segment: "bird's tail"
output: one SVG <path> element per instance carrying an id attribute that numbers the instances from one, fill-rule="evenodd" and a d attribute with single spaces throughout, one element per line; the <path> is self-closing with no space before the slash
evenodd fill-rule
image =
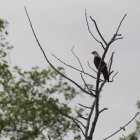
<path id="1" fill-rule="evenodd" d="M 104 79 L 108 81 L 109 83 L 109 75 L 107 69 L 104 69 L 103 75 Z"/>

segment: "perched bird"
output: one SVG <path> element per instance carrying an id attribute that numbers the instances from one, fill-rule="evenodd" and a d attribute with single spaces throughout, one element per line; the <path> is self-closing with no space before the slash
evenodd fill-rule
<path id="1" fill-rule="evenodd" d="M 101 59 L 101 58 L 98 53 L 99 52 L 94 51 L 91 53 L 95 56 L 93 61 L 97 69 L 100 67 L 98 66 L 101 65 L 100 68 L 101 68 L 101 73 L 103 74 L 105 81 L 106 79 L 109 83 L 109 76 L 106 64 L 103 60 L 102 62 Z M 101 64 L 100 64 L 100 60 L 101 62 Z"/>

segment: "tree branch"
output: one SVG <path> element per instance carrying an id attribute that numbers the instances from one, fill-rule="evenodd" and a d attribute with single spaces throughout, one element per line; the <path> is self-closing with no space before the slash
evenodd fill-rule
<path id="1" fill-rule="evenodd" d="M 122 39 L 122 37 L 116 38 L 117 36 L 121 36 L 121 34 L 118 34 L 120 28 L 122 24 L 122 23 L 127 15 L 126 13 L 120 22 L 115 34 L 114 34 L 112 38 L 108 44 L 110 45 L 110 44 L 119 39 Z"/>
<path id="2" fill-rule="evenodd" d="M 80 69 L 76 68 L 75 67 L 68 64 L 61 60 L 53 54 L 52 54 L 55 58 L 63 64 L 79 72 L 91 77 L 91 78 L 95 79 L 97 78 L 88 73 L 83 71 L 84 70 L 78 70 Z"/>
<path id="3" fill-rule="evenodd" d="M 92 68 L 89 63 L 88 61 L 87 63 L 88 65 L 91 70 L 97 74 L 97 71 Z"/>
<path id="4" fill-rule="evenodd" d="M 113 59 L 115 52 L 112 52 L 111 59 L 110 57 L 108 69 L 109 74 L 110 74 L 113 61 Z"/>
<path id="5" fill-rule="evenodd" d="M 59 112 L 60 115 L 62 115 L 71 120 L 78 126 L 84 136 L 86 137 L 86 136 L 83 130 L 79 124 L 77 123 L 80 123 L 85 129 L 85 127 L 82 122 L 70 116 L 63 113 Z"/>
<path id="6" fill-rule="evenodd" d="M 117 72 L 113 75 L 111 83 L 112 82 L 113 82 L 115 77 L 118 73 L 119 72 Z"/>
<path id="7" fill-rule="evenodd" d="M 79 105 L 85 108 L 90 109 L 92 108 L 90 107 L 88 107 L 79 103 Z"/>
<path id="8" fill-rule="evenodd" d="M 93 21 L 97 31 L 102 40 L 105 44 L 106 46 L 107 44 L 107 43 L 101 33 L 95 20 L 90 16 L 90 19 Z"/>
<path id="9" fill-rule="evenodd" d="M 101 41 L 98 40 L 93 34 L 90 29 L 87 17 L 86 8 L 85 10 L 85 16 L 88 29 L 89 32 L 96 42 L 97 42 L 101 45 L 104 50 L 105 50 L 105 48 Z"/>
<path id="10" fill-rule="evenodd" d="M 95 93 L 94 95 L 93 93 L 89 88 L 85 80 L 82 75 L 82 73 L 80 73 L 82 79 L 86 87 L 91 94 L 93 94 L 94 98 L 95 97 Z"/>
<path id="11" fill-rule="evenodd" d="M 85 93 L 89 95 L 94 96 L 92 95 L 87 91 L 83 89 L 80 85 L 73 80 L 66 76 L 54 67 L 52 63 L 50 62 L 45 53 L 37 37 L 32 24 L 28 13 L 26 9 L 26 7 L 24 7 L 25 9 L 26 14 L 28 18 L 30 25 L 31 28 L 34 36 L 39 47 L 43 54 L 45 58 L 45 59 L 48 63 L 55 71 L 68 80 L 74 84 Z"/>
<path id="12" fill-rule="evenodd" d="M 84 69 L 80 60 L 74 52 L 73 49 L 74 51 L 74 45 L 71 50 L 71 51 L 78 61 L 80 65 L 83 72 L 84 72 Z"/>
<path id="13" fill-rule="evenodd" d="M 125 127 L 129 125 L 139 114 L 139 112 L 137 112 L 135 116 L 127 123 L 125 125 L 121 127 L 120 128 L 120 129 L 116 131 L 112 134 L 106 138 L 102 139 L 105 140 L 106 140 L 110 138 L 119 132 L 119 131 L 124 130 L 125 130 Z"/>
<path id="14" fill-rule="evenodd" d="M 104 108 L 98 113 L 101 113 L 106 110 L 108 110 L 108 108 Z"/>
<path id="15" fill-rule="evenodd" d="M 49 140 L 51 140 L 51 137 L 48 135 Z"/>
<path id="16" fill-rule="evenodd" d="M 127 12 L 122 19 L 117 29 L 115 34 L 117 35 L 121 26 L 121 25 L 123 21 L 127 15 Z"/>

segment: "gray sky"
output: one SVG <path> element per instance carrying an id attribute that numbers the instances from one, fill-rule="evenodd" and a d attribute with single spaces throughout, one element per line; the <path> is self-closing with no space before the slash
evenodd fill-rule
<path id="1" fill-rule="evenodd" d="M 93 40 L 87 30 L 84 14 L 85 7 L 87 10 L 87 14 L 96 20 L 106 40 L 109 40 L 114 33 L 120 21 L 126 12 L 128 14 L 121 28 L 120 32 L 125 38 L 116 42 L 112 45 L 105 60 L 108 61 L 112 51 L 115 51 L 115 53 L 113 69 L 119 72 L 115 79 L 114 83 L 106 84 L 101 97 L 101 107 L 108 107 L 109 109 L 100 116 L 95 135 L 95 140 L 101 140 L 118 129 L 132 118 L 137 111 L 136 105 L 136 101 L 140 99 L 140 93 L 139 95 L 140 88 L 139 83 L 140 75 L 139 77 L 140 65 L 139 61 L 140 59 L 140 10 L 139 8 L 140 4 L 139 0 L 74 0 L 14 0 L 10 1 L 6 0 L 0 0 L 0 18 L 5 19 L 10 23 L 9 28 L 10 35 L 9 38 L 11 44 L 14 45 L 14 49 L 11 55 L 11 61 L 12 65 L 19 65 L 24 68 L 28 69 L 33 66 L 39 66 L 45 69 L 47 65 L 36 43 L 32 33 L 23 7 L 26 6 L 28 10 L 37 35 L 43 47 L 50 59 L 56 66 L 61 64 L 52 57 L 51 53 L 53 53 L 58 57 L 70 64 L 79 67 L 78 63 L 71 53 L 70 49 L 75 45 L 75 52 L 79 57 L 83 65 L 88 72 L 92 73 L 87 66 L 87 60 L 92 64 L 92 57 L 91 52 L 96 49 L 101 55 L 102 49 L 98 43 Z M 135 123 L 133 122 L 126 128 L 126 132 L 122 132 L 113 137 L 111 140 L 118 140 L 119 136 L 126 135 L 134 129 Z M 80 75 L 66 68 L 68 75 L 79 82 Z M 95 29 L 91 21 L 90 24 L 95 35 L 97 35 L 94 29 Z M 82 99 L 82 103 L 87 103 L 87 99 Z M 95 84 L 94 80 L 92 84 Z"/>

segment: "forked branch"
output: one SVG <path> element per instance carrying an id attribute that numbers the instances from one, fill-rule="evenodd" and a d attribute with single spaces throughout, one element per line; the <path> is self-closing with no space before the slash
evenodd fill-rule
<path id="1" fill-rule="evenodd" d="M 77 68 L 73 66 L 68 64 L 57 57 L 53 54 L 52 54 L 54 57 L 55 58 L 60 62 L 66 66 L 71 68 L 75 70 L 88 76 L 94 79 L 95 79 L 97 78 L 92 75 L 84 71 Z"/>
<path id="2" fill-rule="evenodd" d="M 75 57 L 78 61 L 80 65 L 83 72 L 84 72 L 84 69 L 80 60 L 76 54 L 74 52 L 74 45 L 71 50 L 71 51 Z"/>
<path id="3" fill-rule="evenodd" d="M 93 21 L 97 31 L 100 37 L 105 44 L 106 46 L 107 44 L 107 43 L 104 38 L 99 29 L 97 24 L 95 20 L 90 16 L 91 20 Z"/>
<path id="4" fill-rule="evenodd" d="M 91 30 L 89 25 L 87 16 L 86 9 L 85 10 L 85 16 L 88 29 L 89 32 L 96 42 L 97 42 L 101 45 L 104 50 L 105 50 L 105 48 L 102 42 L 97 39 L 93 34 Z"/>
<path id="5" fill-rule="evenodd" d="M 115 34 L 117 35 L 115 36 L 120 35 L 118 33 L 122 23 L 127 15 L 127 13 L 126 13 L 120 22 L 120 23 L 117 29 Z"/>
<path id="6" fill-rule="evenodd" d="M 73 83 L 74 84 L 85 93 L 89 95 L 94 96 L 92 95 L 87 91 L 80 86 L 80 85 L 70 78 L 65 75 L 55 68 L 53 64 L 51 63 L 47 57 L 47 54 L 46 56 L 45 52 L 42 47 L 37 37 L 35 32 L 31 21 L 28 13 L 26 7 L 25 8 L 26 14 L 28 18 L 30 25 L 31 28 L 34 36 L 39 47 L 43 54 L 45 59 L 52 68 L 58 73 L 66 79 Z"/>

